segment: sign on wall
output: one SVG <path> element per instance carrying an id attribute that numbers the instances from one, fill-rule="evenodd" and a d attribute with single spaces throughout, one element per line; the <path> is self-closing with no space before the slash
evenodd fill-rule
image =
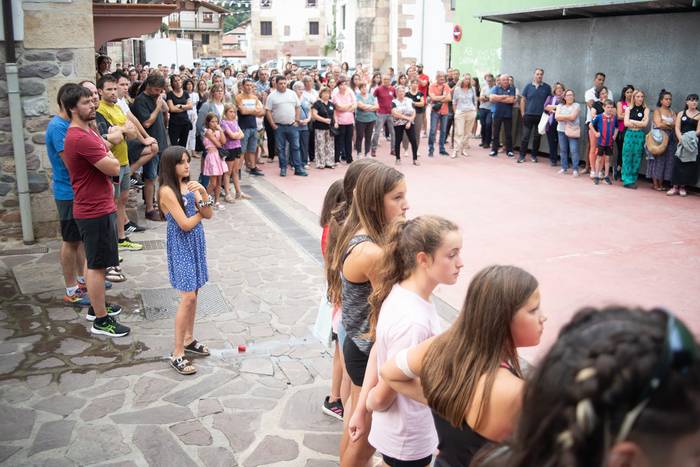
<path id="1" fill-rule="evenodd" d="M 453 29 L 453 39 L 455 42 L 459 42 L 461 40 L 463 32 L 461 26 L 458 24 L 456 24 Z"/>

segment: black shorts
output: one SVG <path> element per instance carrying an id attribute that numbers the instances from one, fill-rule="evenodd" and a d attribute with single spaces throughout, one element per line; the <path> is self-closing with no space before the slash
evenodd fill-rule
<path id="1" fill-rule="evenodd" d="M 119 259 L 117 242 L 116 213 L 112 213 L 100 217 L 87 219 L 77 219 L 75 220 L 81 235 L 84 246 L 88 269 L 105 269 L 105 268 L 119 265 Z"/>
<path id="2" fill-rule="evenodd" d="M 144 148 L 145 148 L 145 145 L 141 143 L 138 139 L 127 140 L 128 154 L 129 164 L 134 164 L 140 158 Z"/>
<path id="3" fill-rule="evenodd" d="M 241 148 L 234 148 L 232 149 L 223 149 L 220 151 L 226 151 L 225 161 L 230 162 L 228 161 L 233 161 L 240 158 L 241 156 Z"/>
<path id="4" fill-rule="evenodd" d="M 597 150 L 597 155 L 600 156 L 612 156 L 613 154 L 613 147 L 611 146 L 604 146 L 598 145 Z"/>
<path id="5" fill-rule="evenodd" d="M 81 242 L 81 237 L 80 232 L 73 216 L 73 200 L 55 200 L 59 217 L 62 240 L 68 242 Z"/>
<path id="6" fill-rule="evenodd" d="M 343 347 L 343 354 L 346 370 L 352 382 L 356 386 L 362 386 L 369 357 L 369 355 L 362 352 L 348 335 L 345 339 Z"/>
<path id="7" fill-rule="evenodd" d="M 430 465 L 432 458 L 432 454 L 422 459 L 410 461 L 404 461 L 392 458 L 386 455 L 382 455 L 383 460 L 388 466 L 393 467 L 424 467 Z"/>

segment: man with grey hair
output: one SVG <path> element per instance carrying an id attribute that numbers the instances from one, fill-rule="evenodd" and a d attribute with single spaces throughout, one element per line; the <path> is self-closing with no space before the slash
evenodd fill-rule
<path id="1" fill-rule="evenodd" d="M 493 126 L 492 149 L 489 155 L 496 158 L 499 147 L 500 133 L 501 125 L 504 128 L 506 152 L 508 157 L 514 158 L 512 140 L 512 129 L 513 105 L 515 102 L 515 88 L 510 85 L 510 79 L 509 75 L 504 73 L 499 76 L 498 83 L 491 91 L 489 99 L 494 105 L 492 110 L 493 116 Z"/>
<path id="2" fill-rule="evenodd" d="M 391 155 L 394 155 L 394 138 L 395 138 L 392 120 L 391 121 L 392 102 L 396 97 L 396 90 L 391 84 L 391 77 L 386 74 L 382 76 L 382 85 L 377 87 L 374 91 L 374 96 L 376 97 L 379 108 L 377 112 L 377 119 L 375 125 L 374 133 L 372 138 L 371 151 L 372 157 L 376 157 L 376 153 L 379 137 L 385 124 L 389 124 L 390 133 L 391 151 Z"/>

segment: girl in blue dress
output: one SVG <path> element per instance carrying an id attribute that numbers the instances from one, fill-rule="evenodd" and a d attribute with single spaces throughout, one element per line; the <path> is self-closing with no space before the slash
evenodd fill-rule
<path id="1" fill-rule="evenodd" d="M 190 158 L 186 148 L 179 146 L 171 146 L 162 153 L 160 165 L 158 200 L 161 212 L 167 222 L 167 254 L 169 278 L 172 286 L 179 291 L 181 298 L 175 320 L 175 345 L 170 361 L 171 366 L 180 374 L 189 375 L 197 371 L 189 360 L 185 358 L 185 353 L 203 356 L 209 356 L 209 349 L 193 337 L 193 333 L 198 291 L 208 281 L 205 238 L 202 219 L 210 219 L 213 215 L 213 201 L 203 186 L 195 181 L 190 181 Z"/>

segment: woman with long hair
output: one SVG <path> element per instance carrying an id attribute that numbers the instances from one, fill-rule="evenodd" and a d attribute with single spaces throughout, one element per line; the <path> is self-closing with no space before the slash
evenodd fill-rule
<path id="1" fill-rule="evenodd" d="M 168 135 L 171 144 L 186 147 L 189 133 L 193 126 L 188 116 L 188 112 L 193 109 L 193 104 L 189 94 L 184 88 L 182 78 L 178 75 L 171 75 L 170 80 L 171 90 L 167 93 L 166 98 L 167 105 L 170 116 L 168 122 Z"/>
<path id="2" fill-rule="evenodd" d="M 618 180 L 621 176 L 622 160 L 622 152 L 625 132 L 626 128 L 624 124 L 624 116 L 626 111 L 632 104 L 632 96 L 635 90 L 634 85 L 628 84 L 621 89 L 620 99 L 617 103 L 618 133 L 616 140 L 617 152 L 617 157 L 614 166 L 614 180 Z"/>
<path id="3" fill-rule="evenodd" d="M 376 368 L 373 376 L 370 355 L 372 341 L 366 336 L 369 329 L 369 297 L 376 284 L 376 265 L 380 258 L 386 229 L 393 220 L 403 216 L 409 207 L 406 198 L 406 185 L 403 173 L 382 164 L 371 164 L 362 170 L 355 188 L 349 214 L 339 233 L 329 268 L 330 275 L 340 277 L 340 282 L 329 282 L 329 298 L 332 303 L 340 303 L 342 307 L 342 323 L 346 336 L 343 347 L 345 366 L 352 383 L 348 414 L 352 415 L 352 410 L 362 410 L 361 423 L 370 426 L 371 417 L 363 404 L 357 404 L 366 373 L 376 379 Z M 344 430 L 340 449 L 341 465 L 364 465 L 371 458 L 373 450 L 367 441 L 368 430 L 361 430 L 364 434 L 350 442 L 350 426 Z"/>
<path id="4" fill-rule="evenodd" d="M 184 357 L 186 353 L 197 356 L 209 356 L 209 351 L 206 346 L 195 339 L 193 333 L 198 294 L 199 289 L 208 281 L 205 236 L 201 220 L 213 217 L 212 201 L 204 187 L 197 182 L 189 180 L 189 155 L 183 146 L 171 146 L 162 153 L 160 164 L 158 197 L 160 212 L 167 223 L 167 253 L 168 271 L 171 284 L 181 295 L 175 319 L 175 339 L 174 349 L 170 359 L 170 365 L 180 374 L 187 375 L 195 373 L 196 369 L 189 360 Z"/>
<path id="5" fill-rule="evenodd" d="M 473 464 L 482 467 L 584 467 L 595 466 L 618 467 L 683 467 L 700 465 L 700 349 L 690 330 L 677 318 L 663 309 L 643 310 L 613 306 L 601 310 L 587 308 L 578 312 L 569 323 L 561 329 L 558 339 L 538 365 L 526 384 L 519 423 L 511 440 L 504 445 L 479 455 L 481 459 Z"/>
<path id="6" fill-rule="evenodd" d="M 622 160 L 622 180 L 624 188 L 637 189 L 637 183 L 638 173 L 644 149 L 645 130 L 649 121 L 649 109 L 646 105 L 644 92 L 640 90 L 636 90 L 633 94 L 632 102 L 633 106 L 626 109 L 624 120 L 625 126 L 627 128 L 623 145 Z"/>
<path id="7" fill-rule="evenodd" d="M 672 173 L 673 159 L 676 149 L 675 121 L 676 115 L 671 108 L 672 100 L 672 95 L 669 91 L 662 89 L 659 94 L 656 108 L 652 115 L 653 127 L 666 133 L 668 137 L 668 141 L 666 149 L 662 154 L 647 159 L 646 176 L 652 179 L 653 187 L 656 191 L 666 191 L 665 182 L 670 182 Z"/>
<path id="8" fill-rule="evenodd" d="M 439 442 L 436 466 L 467 467 L 476 452 L 489 442 L 500 442 L 511 434 L 517 421 L 524 382 L 516 348 L 539 345 L 545 319 L 540 307 L 540 295 L 538 282 L 531 274 L 517 267 L 496 265 L 484 268 L 472 279 L 460 314 L 447 331 L 410 349 L 403 350 L 381 367 L 381 376 L 392 389 L 431 407 Z"/>
<path id="9" fill-rule="evenodd" d="M 377 368 L 381 368 L 385 361 L 394 357 L 398 352 L 416 345 L 440 333 L 441 325 L 435 304 L 431 300 L 432 291 L 440 284 L 454 285 L 464 264 L 460 256 L 462 237 L 456 225 L 450 221 L 436 216 L 421 216 L 407 221 L 400 219 L 392 223 L 387 235 L 383 257 L 378 268 L 379 285 L 370 295 L 370 335 L 375 343 Z M 374 387 L 363 386 L 363 392 L 367 392 L 366 407 L 372 411 L 372 426 L 368 440 L 382 455 L 386 465 L 393 466 L 414 465 L 422 467 L 429 465 L 438 443 L 430 408 L 392 390 L 381 378 Z"/>

